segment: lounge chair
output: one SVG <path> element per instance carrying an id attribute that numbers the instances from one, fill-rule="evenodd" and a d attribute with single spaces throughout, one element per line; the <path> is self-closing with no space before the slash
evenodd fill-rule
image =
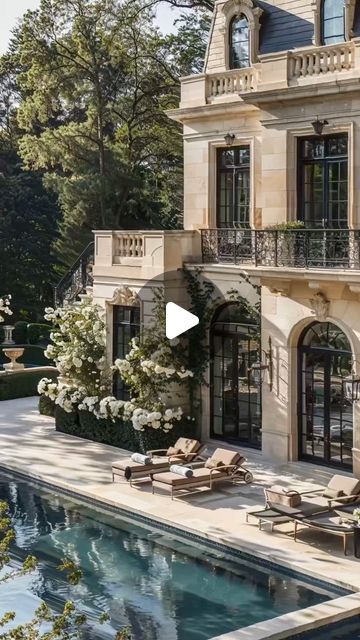
<path id="1" fill-rule="evenodd" d="M 147 452 L 146 456 L 152 459 L 148 464 L 143 464 L 136 462 L 130 457 L 117 461 L 112 464 L 112 477 L 114 483 L 117 478 L 127 479 L 131 485 L 133 481 L 149 477 L 151 472 L 161 472 L 168 471 L 171 464 L 187 464 L 194 461 L 200 454 L 202 446 L 199 441 L 182 437 L 177 440 L 174 446 L 167 449 L 151 450 Z"/>
<path id="2" fill-rule="evenodd" d="M 172 471 L 161 473 L 151 473 L 153 494 L 156 487 L 164 489 L 171 492 L 171 500 L 177 491 L 190 490 L 202 487 L 207 487 L 211 490 L 217 485 L 222 482 L 230 482 L 235 483 L 240 480 L 248 484 L 252 482 L 253 478 L 252 473 L 242 466 L 246 462 L 246 458 L 240 453 L 225 449 L 218 448 L 201 468 L 192 469 L 191 477 L 186 477 Z"/>
<path id="3" fill-rule="evenodd" d="M 301 499 L 297 506 L 292 506 L 285 501 L 286 493 L 279 491 L 274 487 L 265 490 L 265 499 L 267 507 L 285 515 L 294 515 L 311 516 L 319 513 L 328 511 L 345 504 L 351 504 L 360 501 L 360 480 L 355 478 L 336 474 L 331 479 L 326 488 L 318 489 L 302 492 L 291 491 L 289 493 L 298 495 Z M 314 500 L 303 500 L 303 496 L 307 496 L 314 497 Z"/>
<path id="4" fill-rule="evenodd" d="M 343 541 L 343 547 L 344 555 L 347 555 L 347 538 L 352 535 L 354 535 L 354 530 L 353 526 L 341 523 L 341 519 L 332 511 L 326 513 L 322 513 L 308 517 L 304 517 L 299 520 L 295 519 L 294 524 L 294 540 L 297 541 L 298 531 L 299 526 L 302 526 L 322 531 L 334 535 L 342 537 Z"/>

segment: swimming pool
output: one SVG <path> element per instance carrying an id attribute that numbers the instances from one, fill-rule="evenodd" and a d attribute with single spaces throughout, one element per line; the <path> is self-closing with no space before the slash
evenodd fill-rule
<path id="1" fill-rule="evenodd" d="M 357 616 L 345 621 L 340 622 L 329 625 L 318 630 L 314 630 L 300 635 L 295 636 L 294 640 L 360 640 L 360 616 Z"/>
<path id="2" fill-rule="evenodd" d="M 40 560 L 39 568 L 33 576 L 22 577 L 0 588 L 0 616 L 5 611 L 16 610 L 20 622 L 29 619 L 41 598 L 56 610 L 70 597 L 89 617 L 94 627 L 87 632 L 86 639 L 102 640 L 113 637 L 113 631 L 129 624 L 132 628 L 134 640 L 208 640 L 220 634 L 318 603 L 339 595 L 339 591 L 321 583 L 312 584 L 272 568 L 229 557 L 219 550 L 176 538 L 163 530 L 140 526 L 129 519 L 98 511 L 76 502 L 72 499 L 32 487 L 26 483 L 4 478 L 0 479 L 0 498 L 9 503 L 17 538 L 11 556 L 14 565 L 31 552 Z M 56 568 L 64 556 L 71 557 L 80 563 L 84 573 L 81 583 L 76 587 L 69 587 L 63 575 L 59 575 Z M 104 609 L 110 613 L 110 624 L 98 627 L 95 621 Z"/>

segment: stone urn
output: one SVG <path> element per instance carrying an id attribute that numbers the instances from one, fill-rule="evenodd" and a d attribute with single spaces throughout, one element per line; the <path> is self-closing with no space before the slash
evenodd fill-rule
<path id="1" fill-rule="evenodd" d="M 11 325 L 4 325 L 3 328 L 5 336 L 4 339 L 3 344 L 8 345 L 13 345 L 16 343 L 15 342 L 12 337 L 15 327 Z"/>
<path id="2" fill-rule="evenodd" d="M 15 361 L 22 356 L 24 352 L 24 348 L 6 348 L 2 351 L 11 362 L 3 364 L 4 371 L 15 371 L 24 369 L 25 365 L 21 363 Z"/>

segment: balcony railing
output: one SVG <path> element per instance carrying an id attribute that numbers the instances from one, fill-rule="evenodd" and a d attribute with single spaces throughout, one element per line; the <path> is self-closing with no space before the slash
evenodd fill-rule
<path id="1" fill-rule="evenodd" d="M 303 50 L 290 55 L 289 60 L 289 80 L 303 78 L 309 76 L 317 76 L 339 71 L 350 70 L 354 65 L 354 45 L 349 42 L 330 46 L 316 47 L 307 50 Z"/>
<path id="2" fill-rule="evenodd" d="M 277 267 L 316 269 L 360 269 L 360 230 L 332 229 L 298 229 L 280 230 L 276 229 L 262 230 L 257 230 L 245 229 L 214 229 L 202 230 L 202 255 L 204 263 L 246 264 L 258 267 Z"/>
<path id="3" fill-rule="evenodd" d="M 227 95 L 247 93 L 256 90 L 258 79 L 258 71 L 253 67 L 228 71 L 216 74 L 212 74 L 208 76 L 208 82 L 207 97 L 211 99 L 219 97 L 223 97 Z"/>

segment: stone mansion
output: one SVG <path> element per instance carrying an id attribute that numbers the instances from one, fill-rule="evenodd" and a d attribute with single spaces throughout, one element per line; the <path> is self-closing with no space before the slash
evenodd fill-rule
<path id="1" fill-rule="evenodd" d="M 222 293 L 224 303 L 215 311 L 208 333 L 211 359 L 207 376 L 209 385 L 203 388 L 202 438 L 262 449 L 264 456 L 281 461 L 296 460 L 342 468 L 360 475 L 360 337 L 360 3 L 355 0 L 216 0 L 203 73 L 181 79 L 181 106 L 167 115 L 183 125 L 185 165 L 184 190 L 184 231 L 95 231 L 94 299 L 107 309 L 109 358 L 124 355 L 129 340 L 151 316 L 151 281 L 161 282 L 170 292 L 172 300 L 186 307 L 186 292 L 180 269 L 185 265 L 201 267 L 203 275 Z M 253 337 L 258 328 L 247 314 L 241 319 L 227 293 L 232 289 L 253 305 L 261 299 L 261 349 Z"/>

